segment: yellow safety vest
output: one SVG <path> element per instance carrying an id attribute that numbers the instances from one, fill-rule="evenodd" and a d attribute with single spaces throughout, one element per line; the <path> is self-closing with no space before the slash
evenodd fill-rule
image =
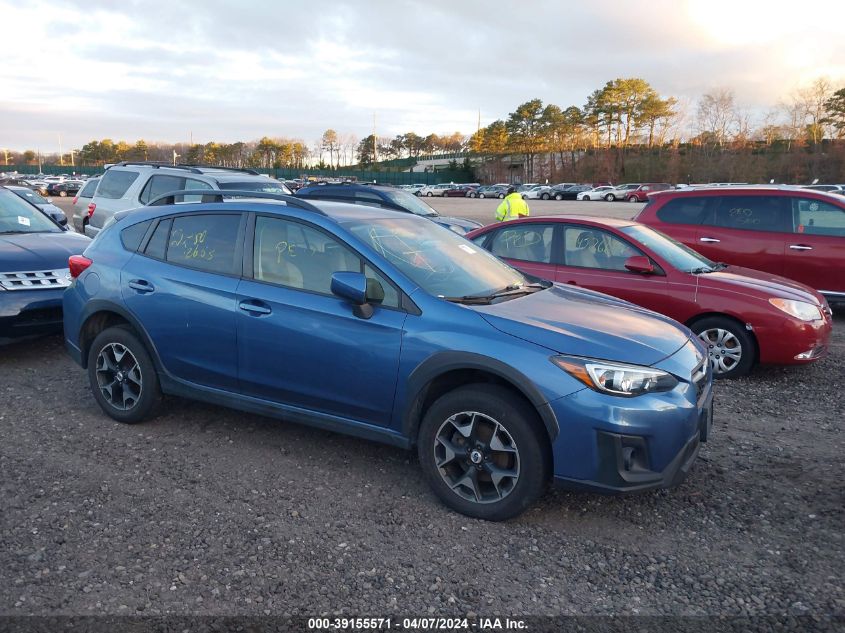
<path id="1" fill-rule="evenodd" d="M 529 214 L 529 209 L 528 205 L 519 193 L 514 192 L 503 199 L 496 211 L 496 220 L 501 222 L 516 219 L 523 216 L 527 217 Z"/>

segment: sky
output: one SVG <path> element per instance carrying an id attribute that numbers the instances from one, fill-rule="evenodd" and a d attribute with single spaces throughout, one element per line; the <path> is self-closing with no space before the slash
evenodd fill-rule
<path id="1" fill-rule="evenodd" d="M 39 149 L 43 154 L 78 147 L 93 139 L 159 142 L 249 141 L 264 136 L 298 138 L 311 145 L 327 128 L 364 137 L 376 129 L 377 134 L 475 132 L 479 117 L 483 127 L 533 97 L 564 107 L 583 104 L 590 93 L 616 77 L 643 77 L 660 93 L 691 104 L 711 89 L 730 88 L 743 109 L 760 114 L 819 77 L 829 77 L 837 87 L 845 86 L 845 0 L 510 0 L 350 0 L 346 1 L 184 0 L 0 0 L 0 150 Z"/>

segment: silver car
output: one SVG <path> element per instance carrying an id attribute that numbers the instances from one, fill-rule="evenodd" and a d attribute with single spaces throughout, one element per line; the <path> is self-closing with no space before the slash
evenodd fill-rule
<path id="1" fill-rule="evenodd" d="M 72 208 L 72 221 L 74 229 L 80 233 L 84 233 L 85 226 L 88 222 L 90 209 L 90 203 L 92 203 L 97 186 L 100 180 L 99 176 L 88 179 L 73 201 Z"/>
<path id="2" fill-rule="evenodd" d="M 141 207 L 161 195 L 180 190 L 201 190 L 218 191 L 227 189 L 292 195 L 290 190 L 281 182 L 253 170 L 221 167 L 206 167 L 190 165 L 171 165 L 164 163 L 124 161 L 107 167 L 99 182 L 89 207 L 89 220 L 84 226 L 84 234 L 94 238 L 116 212 Z M 196 202 L 203 196 L 177 196 L 175 203 Z"/>

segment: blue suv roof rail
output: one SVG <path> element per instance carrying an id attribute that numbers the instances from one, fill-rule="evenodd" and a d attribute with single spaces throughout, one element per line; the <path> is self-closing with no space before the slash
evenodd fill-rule
<path id="1" fill-rule="evenodd" d="M 323 216 L 328 215 L 316 206 L 302 199 L 292 195 L 231 189 L 221 190 L 197 189 L 188 189 L 169 192 L 158 196 L 149 201 L 146 206 L 160 206 L 168 204 L 174 204 L 177 196 L 189 195 L 203 197 L 196 203 L 219 202 L 224 202 L 226 198 L 240 197 L 249 198 L 256 198 L 276 200 L 285 202 L 289 206 L 313 212 Z"/>

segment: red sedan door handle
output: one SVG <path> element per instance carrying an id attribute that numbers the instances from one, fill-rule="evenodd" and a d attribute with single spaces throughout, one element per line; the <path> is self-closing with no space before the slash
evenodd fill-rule
<path id="1" fill-rule="evenodd" d="M 794 244 L 789 246 L 790 249 L 794 250 L 803 251 L 812 250 L 814 249 L 810 246 L 805 245 L 801 244 Z"/>
<path id="2" fill-rule="evenodd" d="M 565 282 L 569 285 L 572 285 L 577 286 L 578 284 L 576 281 L 572 280 Z"/>
<path id="3" fill-rule="evenodd" d="M 707 237 L 701 237 L 699 242 L 712 243 L 720 243 L 720 240 L 715 238 Z"/>

